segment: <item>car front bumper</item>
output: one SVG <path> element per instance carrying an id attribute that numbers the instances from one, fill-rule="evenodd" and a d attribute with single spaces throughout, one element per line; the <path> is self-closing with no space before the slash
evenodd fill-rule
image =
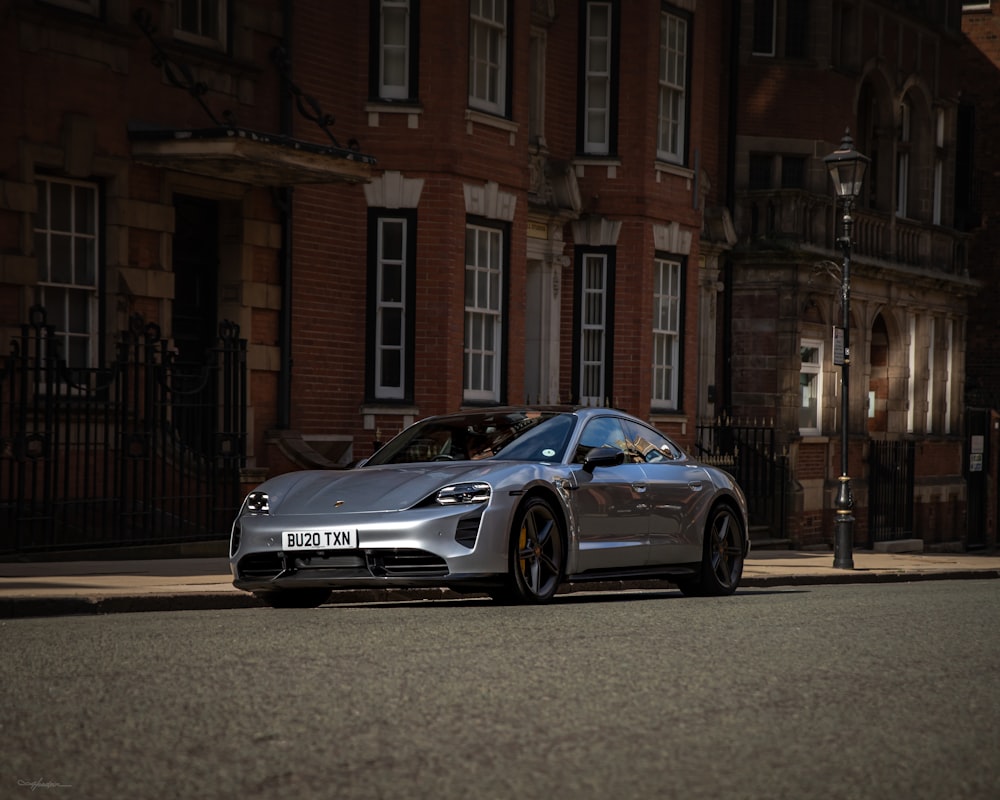
<path id="1" fill-rule="evenodd" d="M 243 515 L 234 522 L 230 547 L 230 564 L 235 587 L 250 591 L 263 591 L 297 587 L 366 588 L 497 583 L 508 570 L 504 525 L 493 524 L 498 515 L 484 506 L 455 505 L 376 514 L 360 513 L 318 517 L 267 515 Z M 332 529 L 356 531 L 357 547 L 322 550 L 282 550 L 282 532 L 290 530 L 328 530 Z"/>

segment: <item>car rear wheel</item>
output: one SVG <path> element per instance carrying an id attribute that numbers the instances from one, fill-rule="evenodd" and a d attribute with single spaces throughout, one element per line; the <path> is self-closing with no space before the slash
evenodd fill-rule
<path id="1" fill-rule="evenodd" d="M 541 603 L 550 600 L 555 593 L 562 578 L 564 562 L 563 535 L 559 518 L 548 501 L 540 497 L 528 498 L 516 516 L 510 539 L 510 572 L 508 585 L 503 592 L 493 595 L 498 599 L 510 600 L 521 603 Z"/>
<path id="2" fill-rule="evenodd" d="M 303 588 L 253 592 L 254 596 L 265 604 L 273 608 L 312 608 L 320 606 L 329 599 L 331 592 L 329 588 Z"/>
<path id="3" fill-rule="evenodd" d="M 678 582 L 678 587 L 686 596 L 722 596 L 734 593 L 741 579 L 745 550 L 745 536 L 741 517 L 733 507 L 727 504 L 722 504 L 713 508 L 706 525 L 703 558 L 699 575 L 695 578 Z"/>

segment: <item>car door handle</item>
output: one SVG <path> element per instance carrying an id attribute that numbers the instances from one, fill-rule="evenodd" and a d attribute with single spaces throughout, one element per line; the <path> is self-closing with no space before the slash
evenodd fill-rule
<path id="1" fill-rule="evenodd" d="M 690 489 L 693 491 L 701 491 L 703 488 L 703 483 L 699 481 L 693 481 L 688 484 Z"/>
<path id="2" fill-rule="evenodd" d="M 637 492 L 642 493 L 646 491 L 648 487 L 647 484 L 637 483 L 633 483 L 632 488 Z"/>

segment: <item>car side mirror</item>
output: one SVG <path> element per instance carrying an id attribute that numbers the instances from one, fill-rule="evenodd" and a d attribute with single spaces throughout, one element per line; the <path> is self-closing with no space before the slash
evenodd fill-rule
<path id="1" fill-rule="evenodd" d="M 592 474 L 597 467 L 611 467 L 619 465 L 623 463 L 625 455 L 621 449 L 614 447 L 605 446 L 592 448 L 586 455 L 583 462 L 583 469 Z"/>

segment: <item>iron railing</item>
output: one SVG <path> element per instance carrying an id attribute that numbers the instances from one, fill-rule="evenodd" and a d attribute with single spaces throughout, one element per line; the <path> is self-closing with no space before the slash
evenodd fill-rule
<path id="1" fill-rule="evenodd" d="M 36 306 L 0 367 L 0 552 L 26 552 L 176 543 L 224 538 L 241 500 L 240 471 L 246 460 L 246 344 L 234 323 L 221 323 L 218 338 L 200 364 L 182 363 L 155 326 L 134 317 L 129 330 L 120 333 L 113 362 L 102 368 L 70 369 L 60 355 L 53 326 L 47 324 L 45 310 Z"/>
<path id="2" fill-rule="evenodd" d="M 869 544 L 876 542 L 913 538 L 915 445 L 912 440 L 873 440 L 869 440 L 869 475 L 868 486 Z"/>
<path id="3" fill-rule="evenodd" d="M 737 420 L 727 417 L 720 417 L 710 421 L 700 422 L 697 426 L 696 456 L 702 461 L 725 469 L 737 480 L 746 495 L 750 525 L 769 528 L 769 538 L 784 539 L 786 530 L 786 504 L 789 466 L 787 456 L 777 451 L 774 426 L 754 420 Z"/>

